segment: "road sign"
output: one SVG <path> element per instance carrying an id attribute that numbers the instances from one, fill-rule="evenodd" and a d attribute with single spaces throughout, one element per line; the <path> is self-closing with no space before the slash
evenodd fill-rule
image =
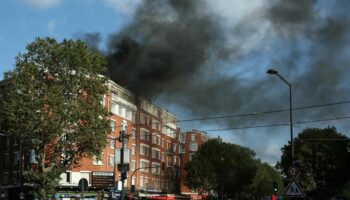
<path id="1" fill-rule="evenodd" d="M 126 163 L 130 163 L 130 150 L 126 148 L 124 148 L 124 164 Z M 118 164 L 122 162 L 120 162 L 121 160 L 121 149 L 116 149 L 115 152 L 115 158 L 116 156 L 115 163 Z"/>
<path id="2" fill-rule="evenodd" d="M 286 188 L 284 195 L 284 197 L 305 197 L 305 193 L 304 193 L 299 185 L 294 178 L 290 181 L 290 182 Z"/>
<path id="3" fill-rule="evenodd" d="M 292 177 L 298 176 L 297 175 L 299 172 L 298 167 L 297 169 L 294 165 L 292 168 L 291 166 L 288 170 L 289 175 Z"/>

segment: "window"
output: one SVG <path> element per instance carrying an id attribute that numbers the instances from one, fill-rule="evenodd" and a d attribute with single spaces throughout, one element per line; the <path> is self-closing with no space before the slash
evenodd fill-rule
<path id="1" fill-rule="evenodd" d="M 103 154 L 100 156 L 98 156 L 94 155 L 93 158 L 93 165 L 103 165 L 102 158 L 103 158 Z"/>
<path id="2" fill-rule="evenodd" d="M 147 156 L 149 155 L 149 146 L 144 144 L 141 144 L 140 147 L 140 155 Z"/>
<path id="3" fill-rule="evenodd" d="M 160 174 L 160 164 L 158 163 L 152 163 L 152 174 Z"/>
<path id="4" fill-rule="evenodd" d="M 149 125 L 149 120 L 150 120 L 145 114 L 141 114 L 141 119 L 140 117 L 141 124 L 145 125 Z"/>
<path id="5" fill-rule="evenodd" d="M 103 95 L 101 98 L 101 102 L 100 102 L 103 107 L 105 107 L 105 97 L 107 96 Z"/>
<path id="6" fill-rule="evenodd" d="M 115 158 L 114 155 L 109 155 L 109 164 L 110 166 L 114 166 L 115 162 Z"/>
<path id="7" fill-rule="evenodd" d="M 14 160 L 14 165 L 18 165 L 20 161 L 20 153 L 18 152 L 14 152 L 14 157 L 13 162 Z"/>
<path id="8" fill-rule="evenodd" d="M 134 171 L 135 171 L 136 167 L 136 161 L 134 160 L 132 160 L 131 165 L 131 170 Z"/>
<path id="9" fill-rule="evenodd" d="M 179 146 L 179 150 L 181 154 L 184 154 L 185 152 L 185 145 L 184 144 L 180 144 Z"/>
<path id="10" fill-rule="evenodd" d="M 10 143 L 10 138 L 5 138 L 5 145 L 3 146 L 3 150 L 6 151 L 10 150 L 9 149 Z"/>
<path id="11" fill-rule="evenodd" d="M 143 188 L 143 176 L 140 176 L 139 184 L 141 188 L 142 186 Z"/>
<path id="12" fill-rule="evenodd" d="M 158 121 L 157 120 L 153 120 L 152 124 L 152 128 L 158 130 L 159 130 L 160 125 Z"/>
<path id="13" fill-rule="evenodd" d="M 157 144 L 160 145 L 160 142 L 161 140 L 159 135 L 157 135 Z"/>
<path id="14" fill-rule="evenodd" d="M 117 104 L 114 102 L 112 102 L 111 108 L 111 112 L 114 114 L 118 114 L 118 108 L 119 108 L 118 104 Z"/>
<path id="15" fill-rule="evenodd" d="M 15 185 L 18 183 L 18 172 L 16 171 L 15 170 L 12 174 L 12 184 Z"/>
<path id="16" fill-rule="evenodd" d="M 162 180 L 160 182 L 160 189 L 165 189 L 165 182 L 166 181 Z"/>
<path id="17" fill-rule="evenodd" d="M 164 149 L 165 144 L 164 140 L 161 141 L 161 145 Z"/>
<path id="18" fill-rule="evenodd" d="M 8 174 L 6 171 L 3 175 L 3 185 L 8 185 Z"/>
<path id="19" fill-rule="evenodd" d="M 141 129 L 140 137 L 141 139 L 149 141 L 150 140 L 149 137 L 149 132 L 145 129 Z"/>
<path id="20" fill-rule="evenodd" d="M 154 133 L 152 136 L 152 144 L 157 144 L 157 137 Z"/>
<path id="21" fill-rule="evenodd" d="M 131 120 L 131 111 L 127 109 L 125 109 L 125 118 L 129 120 Z"/>
<path id="22" fill-rule="evenodd" d="M 36 163 L 38 162 L 36 158 L 36 154 L 34 149 L 30 150 L 30 153 L 29 154 L 30 158 L 29 159 L 31 164 Z"/>
<path id="23" fill-rule="evenodd" d="M 19 141 L 16 136 L 14 139 L 14 144 L 12 145 L 17 146 L 19 143 Z"/>
<path id="24" fill-rule="evenodd" d="M 149 189 L 148 181 L 148 177 L 144 177 L 144 182 L 146 189 Z"/>
<path id="25" fill-rule="evenodd" d="M 111 120 L 110 127 L 111 125 L 111 131 L 115 131 L 116 123 L 115 121 Z"/>
<path id="26" fill-rule="evenodd" d="M 144 172 L 148 172 L 149 166 L 149 161 L 145 160 L 142 160 L 141 158 L 140 163 L 140 168 L 142 168 L 141 171 Z"/>
<path id="27" fill-rule="evenodd" d="M 9 165 L 9 157 L 8 153 L 5 153 L 3 159 L 4 157 L 4 161 L 3 165 L 4 169 L 8 169 Z"/>
<path id="28" fill-rule="evenodd" d="M 134 144 L 132 144 L 132 150 L 131 154 L 134 155 L 135 155 L 136 149 L 136 145 Z"/>
<path id="29" fill-rule="evenodd" d="M 132 112 L 132 119 L 131 119 L 133 123 L 136 123 L 136 113 Z"/>
<path id="30" fill-rule="evenodd" d="M 195 134 L 191 134 L 191 140 L 192 142 L 196 141 L 196 135 Z"/>
<path id="31" fill-rule="evenodd" d="M 171 164 L 171 157 L 169 155 L 167 159 L 168 162 L 167 163 L 169 167 Z"/>
<path id="32" fill-rule="evenodd" d="M 136 129 L 134 128 L 132 128 L 131 133 L 131 137 L 134 138 L 136 137 Z"/>
<path id="33" fill-rule="evenodd" d="M 152 148 L 152 158 L 156 159 L 160 159 L 160 150 L 158 149 Z"/>
<path id="34" fill-rule="evenodd" d="M 190 149 L 189 147 L 190 151 L 197 151 L 198 147 L 197 148 L 197 143 L 190 143 Z"/>
<path id="35" fill-rule="evenodd" d="M 189 161 L 192 161 L 195 154 L 196 153 L 189 153 Z"/>
<path id="36" fill-rule="evenodd" d="M 163 151 L 161 154 L 161 160 L 164 162 L 165 153 Z"/>
<path id="37" fill-rule="evenodd" d="M 173 129 L 169 127 L 165 126 L 163 126 L 162 131 L 163 133 L 170 137 L 175 138 L 176 135 L 176 131 Z"/>
<path id="38" fill-rule="evenodd" d="M 177 146 L 175 142 L 173 145 L 173 152 L 176 152 L 177 148 Z"/>
<path id="39" fill-rule="evenodd" d="M 118 99 L 118 94 L 113 92 L 111 95 L 112 101 L 117 101 Z"/>
<path id="40" fill-rule="evenodd" d="M 114 149 L 116 144 L 116 140 L 114 138 L 110 138 L 110 148 L 113 149 Z"/>
<path id="41" fill-rule="evenodd" d="M 172 157 L 174 158 L 174 162 L 173 162 L 175 166 L 177 163 L 177 157 L 176 156 Z"/>
<path id="42" fill-rule="evenodd" d="M 124 108 L 123 107 L 119 105 L 118 115 L 122 116 L 123 114 Z"/>

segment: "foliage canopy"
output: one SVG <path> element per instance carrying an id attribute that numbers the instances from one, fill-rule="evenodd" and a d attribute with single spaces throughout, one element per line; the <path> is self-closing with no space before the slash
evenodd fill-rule
<path id="1" fill-rule="evenodd" d="M 234 197 L 245 190 L 252 182 L 257 170 L 254 159 L 255 153 L 250 149 L 237 145 L 223 142 L 219 137 L 215 139 L 211 139 L 204 143 L 195 155 L 194 155 L 192 160 L 186 166 L 187 174 L 185 178 L 185 183 L 190 188 L 203 190 L 208 192 L 212 190 L 221 196 L 222 195 L 227 198 Z"/>
<path id="2" fill-rule="evenodd" d="M 103 58 L 89 51 L 86 45 L 82 41 L 64 40 L 60 43 L 51 38 L 38 38 L 27 46 L 25 53 L 17 56 L 15 69 L 5 74 L 4 84 L 6 85 L 0 104 L 1 127 L 3 132 L 17 137 L 21 142 L 23 149 L 34 150 L 36 160 L 35 167 L 30 170 L 25 179 L 36 185 L 39 198 L 45 199 L 47 194 L 53 192 L 58 183 L 60 174 L 74 165 L 78 165 L 81 158 L 100 154 L 106 142 L 105 136 L 111 131 L 107 118 L 108 114 L 101 103 L 104 95 L 107 91 L 106 80 L 102 75 L 106 69 L 106 64 Z"/>
<path id="3" fill-rule="evenodd" d="M 294 147 L 295 145 L 295 158 L 296 164 L 300 171 L 299 177 L 297 179 L 303 189 L 307 194 L 307 196 L 317 199 L 328 199 L 340 193 L 344 187 L 350 180 L 350 153 L 347 151 L 349 138 L 337 132 L 335 126 L 322 129 L 316 128 L 309 128 L 302 131 L 295 140 Z M 282 149 L 281 161 L 278 165 L 284 174 L 288 175 L 288 168 L 292 166 L 291 151 L 291 145 L 287 144 Z"/>

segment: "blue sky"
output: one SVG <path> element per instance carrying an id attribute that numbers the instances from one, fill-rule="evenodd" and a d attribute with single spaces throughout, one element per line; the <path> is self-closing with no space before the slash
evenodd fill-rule
<path id="1" fill-rule="evenodd" d="M 24 51 L 27 44 L 31 42 L 37 37 L 53 37 L 59 40 L 66 38 L 76 38 L 78 33 L 82 33 L 99 32 L 105 40 L 107 35 L 120 29 L 123 24 L 127 22 L 131 15 L 133 6 L 132 1 L 93 0 L 73 0 L 69 1 L 57 0 L 2 0 L 0 4 L 0 22 L 1 26 L 0 33 L 0 80 L 3 76 L 3 72 L 13 69 L 15 61 L 15 56 Z"/>
<path id="2" fill-rule="evenodd" d="M 349 41 L 349 16 L 346 3 L 339 1 L 331 3 L 325 0 L 319 0 L 311 10 L 305 10 L 313 14 L 310 19 L 302 15 L 305 19 L 301 22 L 284 18 L 284 24 L 280 22 L 278 16 L 272 17 L 266 15 L 273 3 L 281 1 L 259 0 L 250 0 L 249 3 L 239 0 L 203 0 L 211 6 L 209 12 L 219 20 L 225 43 L 223 49 L 234 52 L 229 59 L 211 59 L 202 70 L 208 70 L 209 80 L 232 78 L 238 86 L 227 86 L 228 91 L 222 91 L 224 95 L 232 95 L 232 108 L 227 110 L 219 103 L 213 107 L 214 112 L 203 113 L 207 105 L 198 106 L 188 101 L 181 102 L 177 97 L 171 96 L 158 99 L 160 104 L 181 119 L 249 113 L 288 108 L 288 88 L 278 78 L 266 75 L 266 70 L 272 66 L 282 73 L 288 80 L 294 84 L 293 91 L 294 105 L 297 107 L 330 103 L 349 100 L 350 73 L 346 66 L 349 66 L 350 62 L 347 56 L 350 49 L 347 45 Z M 109 35 L 123 29 L 133 18 L 134 13 L 141 0 L 1 0 L 0 8 L 0 81 L 3 77 L 3 73 L 14 68 L 15 58 L 18 53 L 25 51 L 25 46 L 37 37 L 53 37 L 60 41 L 65 38 L 76 39 L 79 34 L 90 33 L 99 33 L 102 37 L 101 48 L 103 49 Z M 227 141 L 247 146 L 255 150 L 259 158 L 272 164 L 279 160 L 281 154 L 280 149 L 289 139 L 289 126 L 207 132 L 212 136 L 220 135 Z M 191 123 L 180 123 L 182 130 L 190 129 L 207 130 L 221 128 L 232 128 L 280 123 L 289 123 L 288 112 L 280 116 L 265 115 L 250 119 L 218 121 L 198 121 Z M 344 116 L 349 109 L 348 105 L 340 105 L 336 109 L 296 111 L 294 121 L 303 121 Z M 329 125 L 334 125 L 343 133 L 349 135 L 350 128 L 346 120 L 333 120 L 317 123 L 300 124 L 294 126 L 295 135 L 307 127 L 318 127 L 323 128 Z M 336 31 L 327 35 L 323 34 L 321 30 Z M 340 22 L 327 25 L 330 19 Z M 336 29 L 339 24 L 344 25 L 343 29 Z M 345 34 L 341 36 L 341 30 L 345 30 Z M 337 33 L 341 39 L 337 42 Z M 193 105 L 199 110 L 191 109 Z M 213 57 L 220 53 L 214 52 Z M 343 18 L 348 21 L 342 23 Z M 326 54 L 328 59 L 323 60 Z M 299 16 L 294 15 L 298 21 Z M 241 101 L 239 105 L 234 104 Z"/>

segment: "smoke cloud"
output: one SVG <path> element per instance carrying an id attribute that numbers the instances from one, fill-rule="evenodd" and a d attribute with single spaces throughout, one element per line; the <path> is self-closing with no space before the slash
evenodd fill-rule
<path id="1" fill-rule="evenodd" d="M 176 1 L 146 0 L 136 10 L 133 20 L 123 29 L 109 38 L 108 58 L 111 78 L 117 82 L 140 95 L 153 99 L 161 98 L 165 101 L 177 104 L 191 110 L 194 114 L 203 116 L 265 110 L 274 107 L 285 107 L 286 95 L 282 84 L 265 74 L 269 66 L 273 66 L 291 82 L 295 83 L 295 101 L 297 105 L 307 105 L 327 102 L 347 98 L 346 94 L 348 78 L 347 67 L 349 61 L 347 57 L 349 34 L 349 14 L 340 10 L 347 7 L 349 3 L 345 1 L 332 2 L 331 6 L 322 1 L 309 0 L 300 2 L 290 1 L 275 1 L 271 4 L 258 7 L 246 16 L 233 24 L 221 17 L 218 13 L 214 13 L 206 1 Z M 333 14 L 334 9 L 339 12 Z"/>
<path id="2" fill-rule="evenodd" d="M 350 1 L 323 1 L 311 0 L 299 1 L 287 0 L 263 1 L 256 4 L 254 8 L 239 14 L 239 4 L 243 1 L 236 1 L 226 4 L 230 6 L 229 12 L 215 8 L 213 1 L 144 0 L 138 7 L 132 20 L 120 31 L 110 36 L 106 56 L 108 60 L 110 78 L 139 95 L 162 103 L 175 105 L 195 117 L 220 116 L 230 114 L 249 113 L 288 108 L 289 104 L 288 87 L 276 76 L 267 75 L 266 72 L 271 66 L 293 84 L 293 103 L 295 107 L 349 100 L 350 74 L 349 39 L 350 15 L 346 9 L 350 7 Z M 228 127 L 253 126 L 259 124 L 288 123 L 289 117 L 288 112 L 271 115 L 258 115 L 254 117 L 230 118 L 223 120 L 205 122 Z M 296 121 L 346 115 L 350 105 L 294 111 Z"/>

